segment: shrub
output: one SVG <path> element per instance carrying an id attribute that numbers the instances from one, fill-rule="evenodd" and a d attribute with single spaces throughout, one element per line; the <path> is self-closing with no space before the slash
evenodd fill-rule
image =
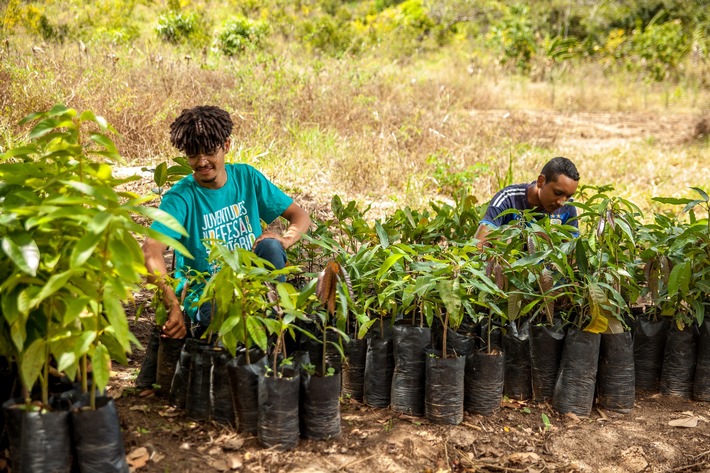
<path id="1" fill-rule="evenodd" d="M 502 64 L 513 63 L 516 69 L 522 72 L 527 72 L 530 68 L 530 62 L 536 50 L 535 36 L 529 16 L 529 8 L 524 5 L 511 6 L 501 20 L 493 24 L 488 37 L 489 43 L 501 53 L 501 60 Z"/>
<path id="2" fill-rule="evenodd" d="M 247 48 L 254 48 L 260 46 L 263 40 L 270 30 L 269 22 L 259 20 L 255 21 L 245 17 L 239 16 L 228 21 L 225 25 L 217 40 L 217 44 L 222 53 L 228 56 L 233 56 L 243 51 Z"/>
<path id="3" fill-rule="evenodd" d="M 172 44 L 193 43 L 202 43 L 207 36 L 206 30 L 202 16 L 198 13 L 194 12 L 187 12 L 171 11 L 160 16 L 156 31 L 158 35 L 162 40 Z"/>
<path id="4" fill-rule="evenodd" d="M 338 21 L 333 17 L 326 15 L 323 15 L 307 20 L 300 25 L 302 41 L 318 50 L 335 56 L 339 56 L 347 51 L 352 52 L 356 52 L 361 49 L 362 39 L 350 21 Z"/>

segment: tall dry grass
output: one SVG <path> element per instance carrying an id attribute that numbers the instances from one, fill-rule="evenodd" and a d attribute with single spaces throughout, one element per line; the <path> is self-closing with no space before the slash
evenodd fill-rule
<path id="1" fill-rule="evenodd" d="M 687 195 L 687 186 L 710 186 L 710 150 L 707 139 L 692 137 L 697 122 L 710 111 L 710 91 L 706 88 L 689 90 L 677 85 L 667 108 L 668 84 L 639 84 L 621 76 L 605 76 L 595 64 L 577 64 L 552 84 L 505 74 L 492 63 L 480 66 L 464 48 L 451 48 L 394 61 L 376 51 L 344 59 L 313 56 L 293 47 L 228 59 L 206 51 L 189 54 L 150 42 L 127 47 L 94 46 L 83 52 L 77 45 L 34 45 L 23 37 L 10 37 L 0 51 L 0 144 L 4 149 L 19 142 L 25 130 L 16 123 L 28 113 L 47 109 L 57 102 L 105 116 L 119 133 L 115 140 L 128 165 L 152 166 L 175 155 L 168 142 L 168 125 L 182 109 L 200 104 L 218 104 L 233 113 L 237 147 L 230 159 L 254 163 L 273 180 L 314 207 L 325 207 L 333 194 L 375 205 L 376 212 L 386 212 L 400 205 L 423 206 L 430 200 L 450 197 L 439 193 L 443 176 L 436 173 L 434 164 L 448 165 L 448 175 L 463 173 L 478 162 L 488 166 L 471 177 L 471 190 L 481 202 L 487 200 L 504 182 L 532 180 L 544 162 L 555 155 L 567 155 L 576 162 L 586 184 L 615 184 L 617 191 L 644 209 L 651 209 L 650 196 Z"/>

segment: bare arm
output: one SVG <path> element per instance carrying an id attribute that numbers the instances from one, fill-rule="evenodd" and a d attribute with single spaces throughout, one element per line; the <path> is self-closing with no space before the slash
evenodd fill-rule
<path id="1" fill-rule="evenodd" d="M 180 302 L 171 285 L 166 282 L 163 276 L 169 274 L 165 262 L 164 254 L 168 247 L 164 244 L 151 238 L 147 238 L 142 247 L 145 260 L 145 264 L 148 271 L 148 281 L 158 286 L 163 294 L 163 301 L 168 312 L 168 319 L 163 327 L 161 336 L 168 338 L 184 338 L 187 333 L 183 318 L 182 310 Z"/>
<path id="2" fill-rule="evenodd" d="M 300 240 L 303 235 L 308 231 L 311 223 L 311 219 L 307 212 L 294 202 L 282 213 L 283 217 L 291 223 L 282 236 L 272 232 L 264 232 L 260 237 L 255 240 L 254 246 L 263 239 L 268 238 L 273 238 L 279 241 L 285 250 Z"/>
<path id="3" fill-rule="evenodd" d="M 485 246 L 491 246 L 490 241 L 489 243 L 488 237 L 491 231 L 490 227 L 484 224 L 480 224 L 478 228 L 474 238 L 478 240 L 478 247 L 481 248 Z"/>

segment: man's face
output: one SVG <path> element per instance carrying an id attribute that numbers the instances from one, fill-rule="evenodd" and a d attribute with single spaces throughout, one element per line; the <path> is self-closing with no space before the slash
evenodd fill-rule
<path id="1" fill-rule="evenodd" d="M 224 144 L 216 149 L 213 153 L 207 154 L 201 154 L 194 156 L 188 156 L 188 162 L 192 169 L 195 181 L 201 186 L 209 188 L 220 188 L 226 182 L 225 161 L 225 155 L 229 150 L 231 140 L 227 140 Z"/>
<path id="2" fill-rule="evenodd" d="M 548 213 L 552 213 L 563 207 L 566 203 L 574 194 L 578 186 L 578 182 L 565 175 L 560 174 L 555 181 L 547 181 L 544 175 L 538 177 L 537 183 L 540 206 Z"/>

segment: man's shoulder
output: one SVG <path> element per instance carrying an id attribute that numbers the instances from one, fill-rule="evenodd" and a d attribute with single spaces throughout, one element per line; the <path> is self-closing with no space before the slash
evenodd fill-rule
<path id="1" fill-rule="evenodd" d="M 521 205 L 524 207 L 527 200 L 527 191 L 528 183 L 521 183 L 519 184 L 513 184 L 505 187 L 496 193 L 490 203 L 490 206 L 495 207 L 517 207 Z"/>
<path id="2" fill-rule="evenodd" d="M 190 192 L 194 189 L 197 184 L 194 179 L 193 175 L 187 175 L 172 185 L 165 193 L 164 197 L 171 196 L 171 197 L 183 195 L 188 192 Z"/>

